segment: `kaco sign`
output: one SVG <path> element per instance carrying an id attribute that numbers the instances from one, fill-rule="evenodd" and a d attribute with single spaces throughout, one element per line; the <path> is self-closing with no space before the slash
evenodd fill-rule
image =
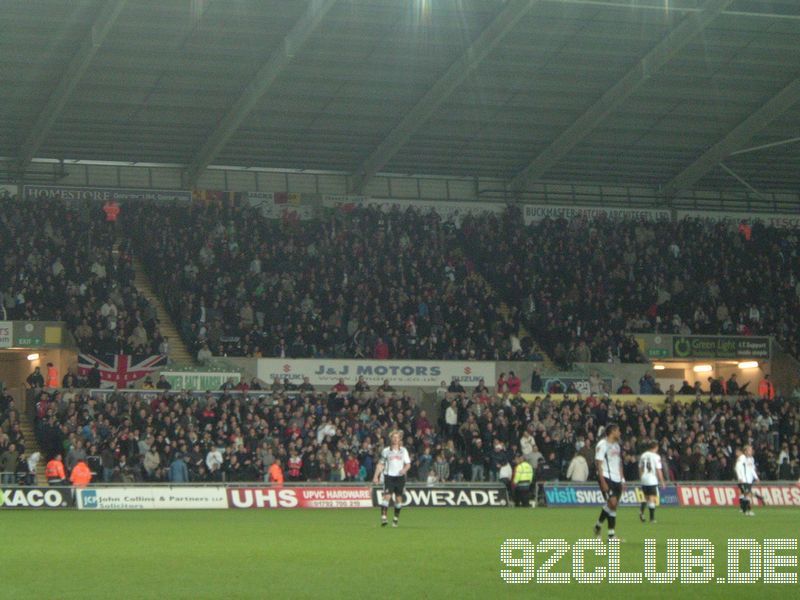
<path id="1" fill-rule="evenodd" d="M 373 504 L 370 489 L 366 487 L 320 487 L 298 488 L 231 488 L 227 489 L 228 503 L 228 508 L 237 509 L 316 508 L 371 508 Z"/>
<path id="2" fill-rule="evenodd" d="M 403 506 L 420 507 L 500 507 L 507 506 L 509 502 L 507 490 L 502 484 L 495 487 L 481 488 L 465 486 L 449 487 L 432 487 L 422 484 L 412 484 L 406 486 L 403 501 Z M 375 507 L 379 506 L 382 498 L 382 489 L 375 487 L 373 491 L 373 501 Z"/>
<path id="3" fill-rule="evenodd" d="M 547 506 L 600 506 L 606 502 L 597 484 L 556 485 L 544 484 L 544 490 Z M 633 485 L 626 488 L 620 499 L 620 506 L 638 506 L 645 498 L 640 485 Z M 678 505 L 678 494 L 674 484 L 659 488 L 658 503 L 663 506 Z"/>
<path id="4" fill-rule="evenodd" d="M 679 484 L 678 489 L 678 495 L 681 506 L 702 507 L 721 507 L 738 506 L 740 493 L 738 487 L 733 484 Z M 796 484 L 762 484 L 753 486 L 753 492 L 762 498 L 756 500 L 767 506 L 787 507 L 800 507 L 800 486 Z"/>
<path id="5" fill-rule="evenodd" d="M 68 488 L 26 488 L 0 488 L 0 509 L 59 509 L 73 506 L 72 490 Z"/>

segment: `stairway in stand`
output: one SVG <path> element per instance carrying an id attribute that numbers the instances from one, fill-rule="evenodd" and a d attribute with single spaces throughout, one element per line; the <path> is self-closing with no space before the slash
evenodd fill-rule
<path id="1" fill-rule="evenodd" d="M 526 337 L 530 337 L 533 351 L 543 357 L 543 364 L 546 371 L 556 371 L 555 365 L 549 356 L 529 333 L 521 323 L 517 335 L 521 341 Z M 501 301 L 498 309 L 498 313 L 505 322 L 511 322 L 511 310 L 506 302 Z M 478 281 L 489 290 L 493 290 L 491 285 L 478 271 L 474 271 L 468 276 Z"/>
<path id="2" fill-rule="evenodd" d="M 530 334 L 527 330 L 521 323 L 517 335 L 521 340 L 528 336 L 531 340 L 533 351 L 543 357 L 543 363 L 545 371 L 555 371 L 557 370 L 552 360 L 549 356 L 541 347 L 535 339 Z M 499 307 L 498 312 L 505 321 L 511 321 L 511 310 L 506 302 L 501 302 Z"/>
<path id="3" fill-rule="evenodd" d="M 134 257 L 133 266 L 135 273 L 134 283 L 139 292 L 150 302 L 155 309 L 162 335 L 168 338 L 170 362 L 184 365 L 196 365 L 195 357 L 191 354 L 180 336 L 165 307 L 154 291 L 150 281 L 139 258 Z"/>
<path id="4" fill-rule="evenodd" d="M 23 434 L 25 442 L 25 450 L 28 457 L 35 452 L 41 452 L 36 438 L 34 432 L 34 425 L 27 411 L 21 409 L 19 412 L 20 425 L 20 429 Z M 47 457 L 42 454 L 37 466 L 36 479 L 36 485 L 42 486 L 47 485 L 47 481 L 45 477 L 45 470 Z"/>

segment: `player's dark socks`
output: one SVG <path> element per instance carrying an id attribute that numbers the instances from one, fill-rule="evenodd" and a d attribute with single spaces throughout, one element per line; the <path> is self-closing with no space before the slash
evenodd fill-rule
<path id="1" fill-rule="evenodd" d="M 601 510 L 600 515 L 598 519 L 598 523 L 602 524 L 605 520 L 607 516 L 606 508 L 604 506 Z"/>
<path id="2" fill-rule="evenodd" d="M 740 508 L 743 514 L 747 512 L 747 506 L 748 502 L 744 497 L 740 497 Z"/>
<path id="3" fill-rule="evenodd" d="M 399 519 L 401 508 L 395 507 L 394 510 L 394 518 L 395 520 Z"/>
<path id="4" fill-rule="evenodd" d="M 649 509 L 649 515 L 650 521 L 654 521 L 655 519 L 655 508 L 651 507 Z"/>
<path id="5" fill-rule="evenodd" d="M 383 506 L 381 508 L 381 515 L 382 519 L 386 519 L 387 518 L 388 508 L 389 507 Z"/>
<path id="6" fill-rule="evenodd" d="M 616 520 L 616 516 L 614 515 L 609 515 L 608 518 L 608 524 L 609 532 L 612 532 L 615 528 Z"/>
<path id="7" fill-rule="evenodd" d="M 645 508 L 647 505 L 647 503 L 646 502 L 642 502 L 641 504 L 640 502 L 640 514 L 643 515 L 644 513 Z"/>

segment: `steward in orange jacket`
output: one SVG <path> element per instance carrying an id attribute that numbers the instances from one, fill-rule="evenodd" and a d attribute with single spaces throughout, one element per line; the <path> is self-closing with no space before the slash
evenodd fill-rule
<path id="1" fill-rule="evenodd" d="M 75 487 L 86 487 L 91 482 L 92 476 L 91 472 L 87 464 L 83 461 L 79 461 L 73 469 L 70 478 L 70 480 Z"/>
<path id="2" fill-rule="evenodd" d="M 66 476 L 64 466 L 61 455 L 57 455 L 46 464 L 45 475 L 50 485 L 61 485 L 66 481 Z"/>
<path id="3" fill-rule="evenodd" d="M 280 485 L 284 483 L 284 475 L 280 465 L 280 461 L 276 459 L 276 461 L 269 467 L 268 472 L 268 478 L 270 483 L 275 483 Z"/>
<path id="4" fill-rule="evenodd" d="M 763 399 L 774 400 L 775 396 L 775 391 L 774 386 L 770 379 L 770 375 L 766 374 L 759 384 L 758 391 L 759 398 Z"/>

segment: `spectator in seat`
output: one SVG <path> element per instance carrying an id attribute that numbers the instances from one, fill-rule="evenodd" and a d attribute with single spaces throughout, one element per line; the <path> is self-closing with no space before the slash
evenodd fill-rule
<path id="1" fill-rule="evenodd" d="M 26 381 L 31 389 L 40 389 L 44 387 L 45 381 L 40 369 L 40 367 L 36 366 L 31 374 L 27 377 Z"/>
<path id="2" fill-rule="evenodd" d="M 538 369 L 534 368 L 532 373 L 531 380 L 531 393 L 541 393 L 543 390 L 543 382 L 541 376 Z"/>
<path id="3" fill-rule="evenodd" d="M 695 395 L 695 389 L 689 384 L 687 380 L 684 380 L 681 387 L 678 391 L 678 395 Z"/>
<path id="4" fill-rule="evenodd" d="M 379 337 L 376 341 L 373 353 L 373 358 L 377 360 L 385 360 L 389 359 L 390 354 L 389 347 L 383 339 Z"/>
<path id="5" fill-rule="evenodd" d="M 454 376 L 451 381 L 450 385 L 448 387 L 448 392 L 451 393 L 464 394 L 465 390 L 461 384 L 457 377 Z"/>
<path id="6" fill-rule="evenodd" d="M 582 454 L 576 452 L 569 464 L 566 475 L 567 479 L 574 482 L 584 482 L 588 480 L 589 476 L 589 467 L 586 460 Z"/>
<path id="7" fill-rule="evenodd" d="M 508 391 L 513 397 L 519 394 L 521 390 L 521 381 L 519 377 L 513 372 L 515 371 L 510 371 L 507 382 Z"/>
<path id="8" fill-rule="evenodd" d="M 16 445 L 12 443 L 8 447 L 0 456 L 0 473 L 2 473 L 2 484 L 13 484 L 15 481 L 15 474 L 19 457 Z"/>
<path id="9" fill-rule="evenodd" d="M 617 390 L 617 394 L 634 394 L 633 390 L 628 383 L 627 380 L 623 380 L 622 383 Z"/>
<path id="10" fill-rule="evenodd" d="M 189 473 L 187 465 L 187 461 L 188 457 L 177 453 L 169 468 L 169 481 L 173 483 L 187 483 L 189 480 Z"/>

